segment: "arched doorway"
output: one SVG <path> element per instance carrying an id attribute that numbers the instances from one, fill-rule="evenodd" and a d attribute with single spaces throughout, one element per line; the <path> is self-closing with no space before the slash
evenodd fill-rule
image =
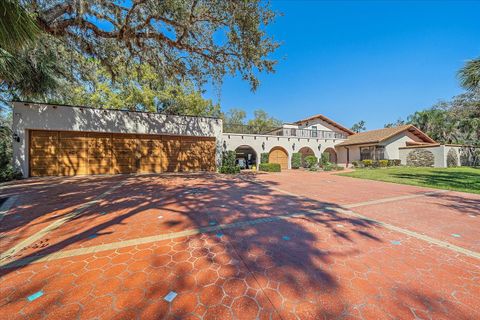
<path id="1" fill-rule="evenodd" d="M 288 169 L 288 154 L 286 150 L 284 148 L 280 147 L 275 147 L 270 150 L 269 155 L 269 163 L 276 163 L 280 164 L 282 170 L 287 169 Z"/>
<path id="2" fill-rule="evenodd" d="M 236 157 L 236 164 L 240 166 L 241 169 L 251 169 L 252 167 L 253 166 L 257 164 L 257 155 L 253 148 L 247 145 L 244 145 L 240 146 L 235 149 Z"/>
<path id="3" fill-rule="evenodd" d="M 337 162 L 337 156 L 336 151 L 332 148 L 328 147 L 323 153 L 324 154 L 328 154 L 329 156 L 329 162 L 332 163 L 336 164 Z"/>
<path id="4" fill-rule="evenodd" d="M 302 167 L 304 167 L 306 166 L 305 162 L 305 158 L 308 156 L 315 156 L 314 152 L 311 148 L 307 147 L 302 147 L 299 151 L 299 152 L 301 155 L 302 163 Z"/>

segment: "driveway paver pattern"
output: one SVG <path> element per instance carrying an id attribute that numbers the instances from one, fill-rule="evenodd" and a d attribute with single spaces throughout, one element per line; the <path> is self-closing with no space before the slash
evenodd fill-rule
<path id="1" fill-rule="evenodd" d="M 480 259 L 385 227 L 379 221 L 432 237 L 478 253 L 475 232 L 477 198 L 460 193 L 439 193 L 435 190 L 367 181 L 329 175 L 287 171 L 280 174 L 257 175 L 254 179 L 260 183 L 212 174 L 155 175 L 26 180 L 0 189 L 2 195 L 18 196 L 16 203 L 6 214 L 2 223 L 2 253 L 66 216 L 71 218 L 41 236 L 37 241 L 0 261 L 0 314 L 7 319 L 378 319 L 475 319 L 480 317 Z M 445 206 L 446 196 L 456 196 L 457 207 Z M 333 191 L 324 185 L 320 190 L 322 180 L 337 182 Z M 96 201 L 71 217 L 84 203 Z M 461 238 L 444 236 L 455 230 Z M 164 299 L 172 292 L 177 294 L 170 302 Z M 303 182 L 294 188 L 293 177 Z M 366 217 L 349 214 L 349 209 Z M 411 224 L 412 217 L 418 219 L 418 224 Z M 370 191 L 356 193 L 355 188 Z M 415 209 L 423 212 L 414 217 Z"/>

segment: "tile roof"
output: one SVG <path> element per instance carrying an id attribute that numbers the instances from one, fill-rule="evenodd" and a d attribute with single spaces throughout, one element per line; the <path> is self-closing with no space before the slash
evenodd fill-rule
<path id="1" fill-rule="evenodd" d="M 295 122 L 293 123 L 298 125 L 298 124 L 314 120 L 319 119 L 320 119 L 333 126 L 345 132 L 350 135 L 355 134 L 353 131 L 341 125 L 325 116 L 318 114 L 319 115 L 312 116 L 308 118 L 304 119 Z"/>
<path id="2" fill-rule="evenodd" d="M 354 134 L 349 136 L 347 140 L 337 145 L 338 146 L 347 146 L 352 145 L 367 144 L 378 143 L 386 140 L 396 135 L 405 131 L 410 132 L 420 138 L 424 142 L 430 144 L 436 142 L 427 135 L 413 125 L 403 125 L 397 127 L 378 129 Z"/>

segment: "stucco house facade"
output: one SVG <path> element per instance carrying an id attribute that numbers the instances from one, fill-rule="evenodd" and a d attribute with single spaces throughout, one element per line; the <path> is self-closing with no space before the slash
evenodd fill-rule
<path id="1" fill-rule="evenodd" d="M 230 150 L 235 150 L 239 164 L 246 168 L 259 164 L 262 153 L 267 154 L 269 162 L 279 163 L 283 169 L 290 169 L 292 154 L 298 152 L 304 157 L 314 154 L 318 159 L 326 152 L 331 162 L 344 166 L 351 166 L 352 162 L 367 159 L 399 159 L 402 164 L 442 167 L 461 164 L 461 146 L 441 145 L 412 125 L 356 133 L 323 115 L 317 115 L 258 133 L 249 132 L 248 128 L 232 130 L 218 118 L 177 116 L 153 113 L 100 109 L 78 106 L 70 106 L 21 102 L 13 102 L 13 148 L 15 168 L 21 171 L 24 177 L 43 176 L 97 174 L 177 172 L 184 171 L 216 171 L 221 162 L 222 152 Z"/>

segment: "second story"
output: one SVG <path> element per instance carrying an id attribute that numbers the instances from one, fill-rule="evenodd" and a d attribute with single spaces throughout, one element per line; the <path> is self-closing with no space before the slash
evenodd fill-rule
<path id="1" fill-rule="evenodd" d="M 322 139 L 333 139 L 344 140 L 354 133 L 353 131 L 324 116 L 319 114 L 308 118 L 291 123 L 285 123 L 278 127 L 274 128 L 258 128 L 245 125 L 237 125 L 231 126 L 227 124 L 224 125 L 224 133 L 258 134 L 265 135 L 305 138 Z"/>

